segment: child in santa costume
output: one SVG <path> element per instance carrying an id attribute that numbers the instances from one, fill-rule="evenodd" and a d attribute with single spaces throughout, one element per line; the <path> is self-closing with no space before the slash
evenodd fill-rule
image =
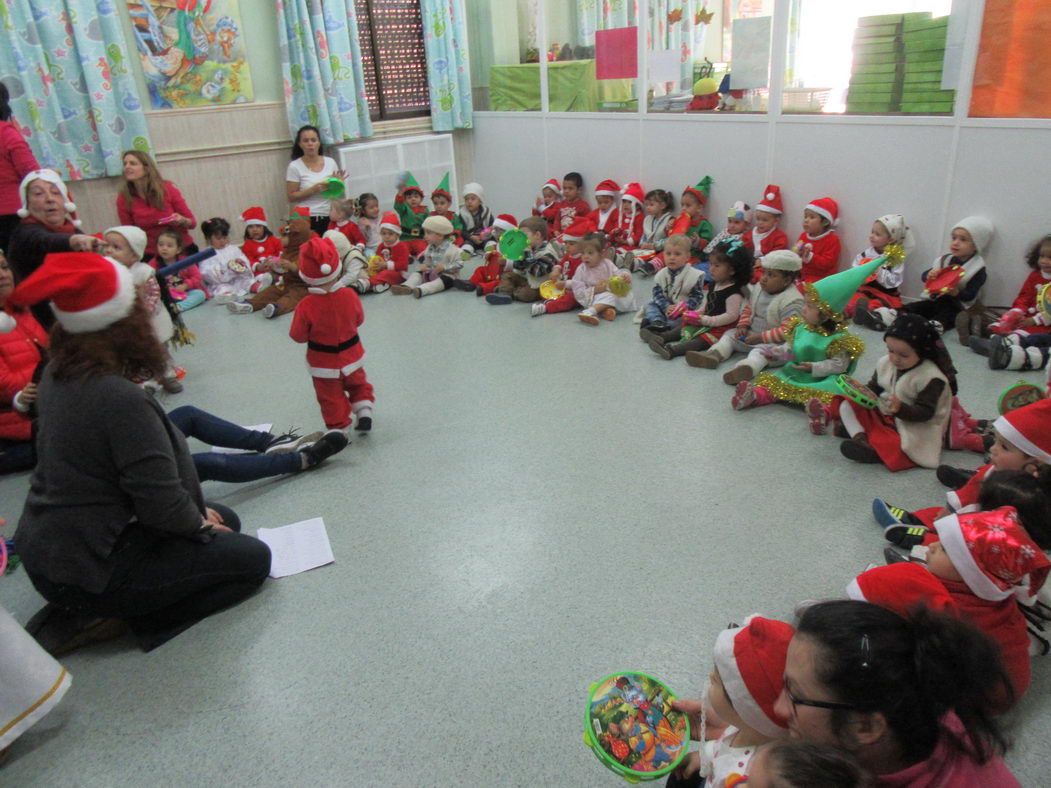
<path id="1" fill-rule="evenodd" d="M 988 328 L 993 337 L 989 339 L 971 335 L 969 343 L 972 350 L 988 357 L 990 369 L 1028 370 L 1041 369 L 1046 365 L 1051 347 L 1051 317 L 1040 307 L 1051 303 L 1051 236 L 1046 236 L 1034 245 L 1027 257 L 1027 264 L 1032 270 L 1024 282 L 1010 310 Z"/>
<path id="2" fill-rule="evenodd" d="M 690 239 L 681 233 L 667 238 L 663 245 L 665 266 L 656 274 L 651 300 L 642 309 L 640 338 L 647 343 L 675 329 L 681 330 L 683 313 L 699 310 L 704 300 L 704 273 L 690 265 Z"/>
<path id="3" fill-rule="evenodd" d="M 748 303 L 744 306 L 736 328 L 723 334 L 709 350 L 688 353 L 685 361 L 692 366 L 714 370 L 735 353 L 748 354 L 723 376 L 723 382 L 733 385 L 752 379 L 768 366 L 770 360 L 767 354 L 775 346 L 784 342 L 789 328 L 798 322 L 804 301 L 803 295 L 795 285 L 803 263 L 798 255 L 788 249 L 777 249 L 763 256 L 760 267 L 762 272 L 758 285 L 750 285 Z"/>
<path id="4" fill-rule="evenodd" d="M 711 185 L 714 181 L 710 176 L 706 176 L 695 187 L 688 187 L 683 191 L 680 202 L 681 212 L 669 225 L 668 235 L 685 234 L 691 239 L 691 255 L 698 260 L 704 247 L 714 234 L 714 228 L 704 215 L 704 208 L 710 192 Z M 645 273 L 655 273 L 664 267 L 663 255 L 659 254 L 645 262 L 641 266 Z M 707 263 L 694 263 L 707 272 Z"/>
<path id="5" fill-rule="evenodd" d="M 244 233 L 244 240 L 240 248 L 242 253 L 249 262 L 254 274 L 263 273 L 255 269 L 261 261 L 279 258 L 283 248 L 280 238 L 274 235 L 268 225 L 264 209 L 259 206 L 254 206 L 245 210 L 240 216 L 245 226 Z"/>
<path id="6" fill-rule="evenodd" d="M 689 753 L 676 771 L 675 786 L 717 786 L 732 785 L 748 775 L 752 760 L 763 745 L 788 736 L 787 722 L 774 711 L 775 704 L 784 691 L 784 677 L 789 645 L 795 633 L 790 624 L 752 614 L 740 625 L 724 630 L 718 635 L 714 649 L 714 668 L 709 677 L 705 698 L 698 700 L 685 699 L 672 701 L 673 707 L 689 714 L 702 729 L 696 732 L 704 739 L 701 750 Z"/>
<path id="7" fill-rule="evenodd" d="M 276 282 L 263 289 L 245 301 L 227 304 L 228 308 L 233 314 L 248 314 L 259 311 L 269 320 L 293 311 L 298 303 L 307 295 L 307 285 L 298 274 L 298 262 L 299 250 L 309 239 L 318 237 L 311 229 L 309 210 L 305 205 L 293 208 L 281 236 L 283 248 L 281 256 L 271 269 L 279 275 Z"/>
<path id="8" fill-rule="evenodd" d="M 786 364 L 775 373 L 763 372 L 753 382 L 745 381 L 738 383 L 731 401 L 732 406 L 738 410 L 780 402 L 804 405 L 813 397 L 828 405 L 841 390 L 835 378 L 842 374 L 852 374 L 864 350 L 864 342 L 848 330 L 842 310 L 859 285 L 885 261 L 877 259 L 865 265 L 844 271 L 803 286 L 804 300 L 800 318 L 785 330 L 786 344 L 773 346 L 765 353 L 772 363 Z"/>
<path id="9" fill-rule="evenodd" d="M 994 510 L 964 514 L 952 514 L 933 523 L 939 540 L 932 543 L 927 550 L 927 567 L 943 584 L 955 601 L 963 617 L 968 619 L 999 645 L 1007 673 L 1011 679 L 1017 700 L 1025 693 L 1030 683 L 1029 642 L 1026 619 L 1018 607 L 1018 602 L 1031 603 L 1045 582 L 1051 567 L 1051 562 L 1029 536 L 1013 507 L 1005 506 Z"/>
<path id="10" fill-rule="evenodd" d="M 570 172 L 564 176 L 561 186 L 561 198 L 543 211 L 543 215 L 545 219 L 553 218 L 553 228 L 547 236 L 553 240 L 558 237 L 562 232 L 570 227 L 578 218 L 587 216 L 591 211 L 589 204 L 582 196 L 583 184 L 583 177 L 577 172 Z"/>
<path id="11" fill-rule="evenodd" d="M 951 359 L 937 329 L 919 315 L 901 314 L 883 336 L 889 353 L 878 361 L 867 387 L 880 398 L 875 408 L 865 406 L 845 397 L 837 397 L 827 406 L 817 398 L 812 398 L 806 405 L 812 433 L 824 434 L 831 417 L 837 417 L 850 437 L 841 444 L 841 454 L 855 462 L 882 463 L 892 472 L 918 466 L 936 468 L 940 462 L 944 433 L 948 425 L 952 398 L 956 393 L 956 375 Z"/>
<path id="12" fill-rule="evenodd" d="M 540 298 L 539 286 L 550 277 L 552 269 L 562 257 L 563 251 L 561 245 L 547 239 L 547 222 L 541 217 L 531 216 L 524 219 L 519 226 L 528 239 L 528 245 L 520 260 L 512 261 L 511 270 L 504 273 L 498 286 L 495 291 L 485 296 L 485 301 L 491 305 L 506 305 L 515 300 L 527 303 L 534 303 Z"/>
<path id="13" fill-rule="evenodd" d="M 887 565 L 874 567 L 858 575 L 846 588 L 847 597 L 853 600 L 867 602 L 887 608 L 905 617 L 919 604 L 935 612 L 954 615 L 958 612 L 955 600 L 938 578 L 919 563 L 907 562 L 897 562 Z"/>
<path id="14" fill-rule="evenodd" d="M 493 215 L 491 211 L 484 203 L 484 190 L 480 184 L 472 182 L 467 184 L 463 190 L 463 202 L 459 212 L 464 242 L 463 247 L 464 252 L 474 254 L 482 251 L 489 236 L 489 231 L 493 224 Z"/>
<path id="15" fill-rule="evenodd" d="M 421 255 L 417 270 L 410 275 L 403 284 L 392 285 L 391 290 L 392 295 L 412 295 L 417 298 L 441 292 L 452 287 L 463 265 L 459 249 L 453 241 L 454 227 L 446 217 L 433 215 L 427 217 L 423 225 L 426 248 Z"/>
<path id="16" fill-rule="evenodd" d="M 634 310 L 636 306 L 634 294 L 630 289 L 625 295 L 618 295 L 611 290 L 611 278 L 617 277 L 630 286 L 631 274 L 625 269 L 619 269 L 605 256 L 606 244 L 604 235 L 596 232 L 590 234 L 579 242 L 581 261 L 568 285 L 577 303 L 585 308 L 577 315 L 581 322 L 597 327 L 600 318 L 609 321 L 615 320 L 617 313 Z"/>
<path id="17" fill-rule="evenodd" d="M 498 241 L 503 233 L 518 226 L 515 218 L 508 214 L 501 214 L 494 220 L 490 238 L 485 245 L 485 254 L 484 263 L 475 269 L 467 281 L 457 278 L 453 283 L 458 289 L 473 292 L 479 297 L 487 295 L 495 291 L 503 274 L 511 269 L 511 265 L 503 256 L 498 247 Z"/>
<path id="18" fill-rule="evenodd" d="M 748 244 L 745 236 L 750 232 L 753 214 L 749 205 L 742 201 L 736 201 L 728 211 L 726 227 L 718 232 L 705 246 L 702 251 L 705 257 L 711 254 L 720 243 L 730 241 L 741 240 L 747 248 Z"/>
<path id="19" fill-rule="evenodd" d="M 885 266 L 878 271 L 875 277 L 863 283 L 846 308 L 845 313 L 859 325 L 879 330 L 886 330 L 886 326 L 875 310 L 881 307 L 899 309 L 902 303 L 899 289 L 904 279 L 906 257 L 914 246 L 913 235 L 901 214 L 890 214 L 879 217 L 873 224 L 869 236 L 870 246 L 855 257 L 852 266 L 861 265 L 867 260 L 883 255 L 888 246 L 893 244 L 900 248 L 900 259 L 892 265 Z"/>
<path id="20" fill-rule="evenodd" d="M 764 191 L 763 197 L 753 210 L 754 227 L 745 236 L 746 243 L 751 249 L 759 269 L 762 259 L 765 255 L 777 250 L 788 249 L 789 243 L 787 234 L 777 226 L 783 214 L 783 205 L 780 187 L 770 183 Z"/>
<path id="21" fill-rule="evenodd" d="M 356 420 L 356 431 L 368 432 L 372 426 L 373 388 L 367 378 L 363 365 L 365 354 L 358 331 L 364 320 L 363 308 L 357 292 L 340 285 L 342 268 L 337 251 L 331 240 L 314 236 L 301 247 L 299 255 L 299 273 L 310 291 L 296 307 L 289 335 L 295 342 L 307 344 L 307 363 L 325 424 L 330 429 L 347 429 Z"/>
<path id="22" fill-rule="evenodd" d="M 581 217 L 562 234 L 564 254 L 557 264 L 551 269 L 550 282 L 561 294 L 547 301 L 536 301 L 531 308 L 531 316 L 536 317 L 545 314 L 554 314 L 569 311 L 579 306 L 573 291 L 569 284 L 582 262 L 580 251 L 580 242 L 595 230 L 590 217 Z"/>
<path id="23" fill-rule="evenodd" d="M 422 224 L 428 213 L 427 208 L 422 204 L 423 198 L 423 191 L 419 184 L 411 173 L 406 173 L 404 180 L 398 186 L 398 192 L 395 198 L 395 211 L 399 219 L 401 230 L 400 240 L 407 245 L 410 255 L 414 257 L 424 251 L 426 244 L 422 237 L 423 233 Z"/>
<path id="24" fill-rule="evenodd" d="M 600 182 L 594 192 L 597 208 L 588 215 L 593 225 L 611 241 L 619 225 L 620 213 L 616 206 L 620 193 L 620 186 L 610 178 Z"/>
<path id="25" fill-rule="evenodd" d="M 364 249 L 366 245 L 366 239 L 359 226 L 354 220 L 357 210 L 355 199 L 334 200 L 330 202 L 329 224 L 325 231 L 335 230 L 344 234 L 352 245 Z"/>
<path id="26" fill-rule="evenodd" d="M 555 206 L 560 200 L 562 191 L 560 182 L 552 177 L 541 186 L 541 195 L 536 199 L 531 215 L 543 217 L 549 224 L 549 236 L 553 236 L 559 232 L 560 226 L 560 220 L 559 209 Z"/>
<path id="27" fill-rule="evenodd" d="M 230 224 L 222 217 L 214 217 L 202 223 L 201 229 L 207 243 L 217 254 L 201 262 L 199 267 L 205 286 L 217 304 L 228 304 L 240 301 L 250 293 L 254 278 L 250 263 L 240 248 L 229 243 Z"/>
<path id="28" fill-rule="evenodd" d="M 841 241 L 833 229 L 838 221 L 838 205 L 832 198 L 824 197 L 812 201 L 805 206 L 803 220 L 803 231 L 797 240 L 794 249 L 803 261 L 802 282 L 807 283 L 815 282 L 836 272 L 841 252 Z"/>
<path id="29" fill-rule="evenodd" d="M 399 240 L 401 230 L 397 213 L 387 212 L 382 218 L 379 231 L 382 240 L 375 253 L 369 260 L 368 267 L 369 277 L 366 292 L 381 293 L 387 291 L 391 286 L 403 283 L 408 271 L 410 253 L 408 244 Z"/>
<path id="30" fill-rule="evenodd" d="M 617 226 L 609 236 L 610 243 L 616 251 L 618 260 L 622 265 L 630 270 L 633 257 L 627 258 L 627 253 L 635 251 L 641 241 L 645 214 L 644 203 L 645 197 L 641 184 L 633 182 L 626 185 L 622 195 Z"/>

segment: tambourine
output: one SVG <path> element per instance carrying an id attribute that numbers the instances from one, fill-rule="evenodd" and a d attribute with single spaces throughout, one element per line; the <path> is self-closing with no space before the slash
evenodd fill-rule
<path id="1" fill-rule="evenodd" d="M 927 279 L 923 292 L 924 295 L 931 297 L 941 296 L 958 287 L 964 275 L 964 270 L 962 266 L 957 264 L 953 264 L 941 270 L 937 276 Z"/>
<path id="2" fill-rule="evenodd" d="M 690 734 L 688 717 L 670 706 L 675 696 L 668 687 L 658 680 L 644 673 L 625 672 L 612 675 L 591 686 L 584 721 L 584 741 L 606 767 L 632 783 L 660 779 L 676 768 L 687 753 Z"/>
<path id="3" fill-rule="evenodd" d="M 632 283 L 630 279 L 626 279 L 620 276 L 612 276 L 607 283 L 607 287 L 612 294 L 618 297 L 623 297 L 629 294 L 632 287 Z"/>
<path id="4" fill-rule="evenodd" d="M 552 280 L 545 280 L 538 288 L 540 296 L 546 301 L 557 299 L 562 295 L 563 291 L 558 289 Z"/>
<path id="5" fill-rule="evenodd" d="M 326 187 L 321 193 L 324 198 L 329 199 L 341 199 L 345 194 L 346 188 L 344 183 L 341 179 L 334 177 L 330 177 L 325 180 Z"/>
<path id="6" fill-rule="evenodd" d="M 877 408 L 879 404 L 879 397 L 872 390 L 850 375 L 840 374 L 833 379 L 842 395 L 863 407 L 869 409 Z"/>
<path id="7" fill-rule="evenodd" d="M 386 261 L 381 255 L 372 255 L 367 262 L 367 267 L 369 274 L 374 276 L 386 267 Z"/>
<path id="8" fill-rule="evenodd" d="M 1037 294 L 1036 303 L 1038 310 L 1049 320 L 1051 320 L 1051 282 L 1040 287 Z"/>
<path id="9" fill-rule="evenodd" d="M 998 411 L 1001 415 L 1038 401 L 1044 398 L 1045 394 L 1044 390 L 1033 384 L 1020 381 L 1002 392 L 998 398 L 997 407 Z"/>
<path id="10" fill-rule="evenodd" d="M 524 231 L 517 228 L 512 229 L 505 231 L 499 240 L 498 247 L 502 255 L 507 259 L 513 261 L 520 261 L 529 244 L 529 240 Z"/>

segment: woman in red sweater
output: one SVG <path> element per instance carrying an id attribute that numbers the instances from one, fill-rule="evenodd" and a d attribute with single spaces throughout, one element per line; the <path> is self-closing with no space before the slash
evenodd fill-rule
<path id="1" fill-rule="evenodd" d="M 147 234 L 146 258 L 155 255 L 157 237 L 163 229 L 172 229 L 179 233 L 184 253 L 188 255 L 199 251 L 188 230 L 196 227 L 196 220 L 174 183 L 163 180 L 155 163 L 148 154 L 135 150 L 129 150 L 122 155 L 123 171 L 121 189 L 116 201 L 117 211 L 121 224 L 137 226 Z"/>
<path id="2" fill-rule="evenodd" d="M 46 354 L 48 336 L 29 310 L 6 306 L 7 299 L 14 288 L 13 273 L 6 259 L 0 252 L 0 313 L 10 316 L 14 322 L 14 329 L 6 333 L 0 332 L 0 474 L 32 468 L 36 460 L 32 436 L 32 422 L 31 409 L 36 397 L 35 372 Z"/>
<path id="3" fill-rule="evenodd" d="M 7 252 L 9 237 L 20 220 L 17 211 L 22 206 L 19 185 L 24 176 L 30 172 L 39 169 L 39 165 L 18 127 L 11 122 L 12 112 L 9 103 L 9 94 L 6 87 L 0 82 L 0 252 Z"/>

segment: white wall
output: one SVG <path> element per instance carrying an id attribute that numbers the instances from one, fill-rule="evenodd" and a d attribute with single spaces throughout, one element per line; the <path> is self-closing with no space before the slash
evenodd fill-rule
<path id="1" fill-rule="evenodd" d="M 913 120 L 869 118 L 791 117 L 770 121 L 764 116 L 695 116 L 535 115 L 504 113 L 477 113 L 470 152 L 472 177 L 484 185 L 493 211 L 525 216 L 542 182 L 574 169 L 583 173 L 588 188 L 607 176 L 621 183 L 638 179 L 646 189 L 661 187 L 677 193 L 709 173 L 715 180 L 707 214 L 717 226 L 734 200 L 756 203 L 768 181 L 782 186 L 787 214 L 782 226 L 795 239 L 804 204 L 815 197 L 831 195 L 841 206 L 839 231 L 845 246 L 841 267 L 866 246 L 870 222 L 884 213 L 903 213 L 915 232 L 917 244 L 909 263 L 905 291 L 913 296 L 919 294 L 919 275 L 944 248 L 953 222 L 976 213 L 991 218 L 997 231 L 986 257 L 991 269 L 983 300 L 990 305 L 1009 305 L 1028 272 L 1022 261 L 1030 243 L 1051 231 L 1051 216 L 1045 205 L 1047 151 L 1051 149 L 1051 124 L 1018 122 L 1007 128 L 1002 121 Z"/>

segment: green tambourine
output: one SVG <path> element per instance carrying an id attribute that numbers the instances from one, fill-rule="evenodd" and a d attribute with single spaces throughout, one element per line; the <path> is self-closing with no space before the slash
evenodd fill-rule
<path id="1" fill-rule="evenodd" d="M 334 177 L 330 177 L 325 180 L 326 186 L 322 192 L 322 196 L 327 199 L 340 199 L 346 194 L 346 188 L 344 183 L 341 179 Z"/>
<path id="2" fill-rule="evenodd" d="M 1019 381 L 1002 392 L 998 399 L 997 408 L 999 413 L 1003 415 L 1009 412 L 1043 399 L 1045 394 L 1044 390 L 1037 386 L 1023 381 Z"/>
<path id="3" fill-rule="evenodd" d="M 879 398 L 873 391 L 852 376 L 842 374 L 835 377 L 834 381 L 841 394 L 864 408 L 873 409 L 879 406 Z"/>
<path id="4" fill-rule="evenodd" d="M 635 671 L 614 674 L 591 686 L 584 721 L 584 742 L 605 766 L 631 783 L 660 779 L 675 769 L 686 755 L 690 738 L 690 729 L 688 717 L 670 706 L 675 695 L 666 685 L 649 675 Z"/>
<path id="5" fill-rule="evenodd" d="M 500 238 L 498 245 L 500 253 L 508 260 L 513 261 L 520 261 L 529 244 L 529 240 L 523 230 L 513 228 L 504 232 Z"/>

